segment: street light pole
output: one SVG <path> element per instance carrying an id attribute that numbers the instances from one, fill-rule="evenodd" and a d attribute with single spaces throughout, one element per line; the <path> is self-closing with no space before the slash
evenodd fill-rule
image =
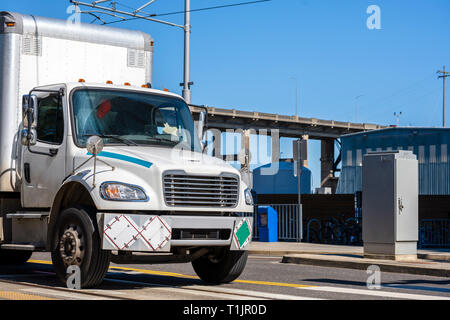
<path id="1" fill-rule="evenodd" d="M 295 77 L 291 77 L 289 78 L 295 80 L 296 84 L 296 96 L 295 94 L 296 98 L 295 104 L 296 110 L 296 117 L 298 117 L 298 79 Z"/>
<path id="2" fill-rule="evenodd" d="M 356 97 L 355 96 L 356 106 L 356 116 L 355 123 L 359 122 L 358 121 L 358 98 L 362 97 L 364 95 L 360 95 Z"/>

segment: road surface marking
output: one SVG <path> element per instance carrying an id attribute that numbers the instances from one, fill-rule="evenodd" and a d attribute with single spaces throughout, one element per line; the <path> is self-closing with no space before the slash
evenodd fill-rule
<path id="1" fill-rule="evenodd" d="M 130 271 L 147 274 L 164 276 L 177 277 L 195 279 L 201 279 L 197 276 L 187 275 L 178 273 L 159 271 L 150 270 L 133 268 L 122 267 L 112 266 L 110 269 Z M 243 280 L 237 279 L 232 282 L 239 283 L 265 285 L 275 286 L 290 287 L 300 288 L 307 287 L 314 287 L 311 285 L 306 285 L 290 283 L 271 282 L 267 281 Z"/>
<path id="2" fill-rule="evenodd" d="M 323 286 L 319 287 L 300 288 L 298 289 L 305 290 L 309 290 L 325 292 L 341 293 L 363 295 L 374 296 L 378 296 L 388 298 L 408 299 L 421 300 L 450 300 L 450 297 L 435 296 L 427 295 L 415 294 L 394 292 L 388 291 L 382 291 L 375 289 L 356 289 L 352 288 L 332 287 Z"/>
<path id="3" fill-rule="evenodd" d="M 108 270 L 119 270 L 130 271 L 147 274 L 153 275 L 175 277 L 191 279 L 199 279 L 199 277 L 195 276 L 177 273 L 171 272 L 159 271 L 143 269 L 124 267 L 114 266 L 110 266 Z M 245 280 L 237 279 L 232 282 L 238 283 L 253 284 L 271 286 L 292 287 L 299 288 L 316 287 L 312 285 L 307 285 L 291 283 L 271 282 L 267 281 Z M 51 261 L 35 260 L 29 260 L 29 262 L 47 264 L 51 264 Z"/>
<path id="4" fill-rule="evenodd" d="M 10 291 L 0 291 L 0 299 L 13 300 L 55 300 L 54 298 L 50 298 L 43 296 L 31 294 L 27 294 L 18 292 Z"/>
<path id="5" fill-rule="evenodd" d="M 233 294 L 253 296 L 262 298 L 282 300 L 324 300 L 322 299 L 293 295 L 279 294 L 267 292 L 260 292 L 230 288 L 220 287 L 213 287 L 201 286 L 193 285 L 195 286 L 190 286 L 190 288 L 207 291 L 220 292 Z"/>
<path id="6" fill-rule="evenodd" d="M 69 291 L 66 293 L 59 291 L 48 289 L 34 288 L 31 288 L 27 289 L 21 289 L 21 291 L 28 292 L 36 293 L 44 295 L 50 295 L 59 298 L 69 299 L 74 300 L 74 299 L 79 300 L 111 300 L 114 298 L 97 297 L 80 293 L 73 292 Z M 55 300 L 55 298 L 52 299 Z"/>
<path id="7" fill-rule="evenodd" d="M 132 281 L 126 280 L 105 278 L 104 280 L 106 281 L 124 283 L 136 285 L 147 286 L 153 286 L 152 290 L 162 291 L 170 293 L 188 294 L 205 297 L 205 296 L 210 297 L 214 299 L 241 300 L 267 300 L 260 298 L 258 299 L 253 296 L 250 297 L 246 296 L 239 296 L 235 294 L 218 293 L 214 292 L 198 290 L 193 290 L 189 288 L 183 287 L 175 287 L 167 285 L 154 284 L 145 282 Z M 148 299 L 148 294 L 145 294 L 145 299 Z"/>

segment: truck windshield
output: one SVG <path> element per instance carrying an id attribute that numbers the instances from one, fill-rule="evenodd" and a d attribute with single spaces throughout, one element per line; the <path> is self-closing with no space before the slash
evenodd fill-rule
<path id="1" fill-rule="evenodd" d="M 74 126 L 77 144 L 84 148 L 88 136 L 97 135 L 103 138 L 105 144 L 148 145 L 158 145 L 172 147 L 181 144 L 183 148 L 201 152 L 199 141 L 194 128 L 194 124 L 188 107 L 183 100 L 173 97 L 141 92 L 131 92 L 123 90 L 93 89 L 79 89 L 74 92 L 72 98 L 73 104 Z"/>

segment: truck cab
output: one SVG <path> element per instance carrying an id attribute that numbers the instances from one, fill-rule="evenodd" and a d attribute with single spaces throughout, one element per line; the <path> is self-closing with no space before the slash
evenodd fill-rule
<path id="1" fill-rule="evenodd" d="M 0 195 L 0 263 L 24 263 L 34 251 L 50 251 L 56 275 L 65 283 L 68 278 L 68 267 L 77 266 L 81 272 L 81 287 L 86 288 L 97 286 L 102 282 L 111 261 L 117 263 L 155 263 L 190 262 L 201 279 L 210 283 L 228 282 L 237 278 L 244 269 L 252 236 L 253 218 L 253 203 L 250 191 L 242 180 L 239 172 L 223 161 L 205 154 L 188 105 L 179 95 L 151 88 L 150 82 L 141 86 L 117 85 L 110 80 L 103 82 L 88 82 L 80 78 L 78 82 L 57 82 L 22 88 L 11 93 L 3 87 L 0 91 L 0 113 L 11 118 L 0 120 L 0 131 L 7 132 L 10 139 L 2 138 L 0 143 L 6 145 L 12 152 L 0 152 L 1 164 L 7 163 L 8 181 L 2 176 Z M 0 59 L 7 57 L 8 43 L 15 42 L 4 32 L 0 37 L 4 44 L 0 53 Z M 0 13 L 0 24 L 20 19 L 18 14 Z M 0 81 L 9 84 L 21 78 L 10 71 Z M 51 21 L 60 32 L 66 28 L 59 22 Z M 27 17 L 21 17 L 22 28 L 26 29 Z M 199 122 L 200 132 L 204 131 L 204 123 Z M 15 53 L 11 46 L 9 56 Z M 67 78 L 58 74 L 54 78 Z M 9 99 L 13 95 L 20 99 Z"/>

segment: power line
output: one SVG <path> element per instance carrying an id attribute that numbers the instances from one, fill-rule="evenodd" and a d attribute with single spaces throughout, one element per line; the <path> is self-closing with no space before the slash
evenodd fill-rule
<path id="1" fill-rule="evenodd" d="M 200 11 L 217 9 L 229 7 L 239 6 L 253 4 L 272 1 L 273 0 L 259 0 L 255 1 L 252 1 L 239 3 L 226 5 L 216 6 L 203 8 L 195 9 L 190 10 L 190 12 Z M 160 14 L 155 14 L 151 16 L 162 16 L 173 15 L 178 14 L 185 13 L 185 11 L 178 11 L 176 12 L 172 12 Z"/>
<path id="2" fill-rule="evenodd" d="M 371 103 L 369 104 L 362 104 L 361 106 L 373 105 L 373 104 L 388 100 L 400 94 L 401 93 L 405 93 L 409 91 L 410 89 L 427 80 L 435 76 L 434 72 L 433 74 L 429 75 L 422 79 L 414 82 L 408 86 L 398 90 L 391 94 L 387 96 L 377 99 Z"/>
<path id="3" fill-rule="evenodd" d="M 230 7 L 240 6 L 260 3 L 272 1 L 273 0 L 257 0 L 255 1 L 251 1 L 232 4 L 226 5 L 215 6 L 202 8 L 187 10 L 170 12 L 166 13 L 158 14 L 151 14 L 147 12 L 141 11 L 142 13 L 147 15 L 147 17 L 152 17 L 150 18 L 157 17 L 166 16 L 170 15 L 183 14 L 187 12 L 196 12 L 201 11 L 218 9 Z M 135 17 L 133 18 L 129 18 L 125 20 L 119 20 L 108 22 L 102 24 L 111 24 L 121 22 L 134 20 L 139 19 L 139 17 Z M 131 7 L 124 5 L 120 3 L 117 2 L 115 3 L 125 7 L 131 8 Z"/>

